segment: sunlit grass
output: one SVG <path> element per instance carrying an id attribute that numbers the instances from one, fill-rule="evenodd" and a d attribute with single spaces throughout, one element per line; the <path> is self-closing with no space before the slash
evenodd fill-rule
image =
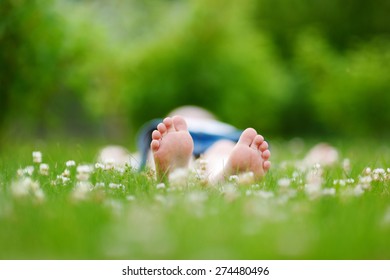
<path id="1" fill-rule="evenodd" d="M 150 171 L 136 172 L 130 167 L 119 168 L 95 162 L 96 145 L 47 144 L 37 147 L 23 146 L 5 149 L 0 156 L 0 259 L 388 259 L 390 255 L 390 202 L 389 187 L 390 177 L 389 151 L 385 146 L 377 145 L 363 149 L 359 144 L 339 145 L 339 158 L 333 166 L 325 167 L 317 164 L 303 168 L 300 163 L 310 145 L 303 143 L 299 146 L 291 143 L 272 143 L 273 167 L 264 180 L 255 184 L 238 184 L 235 179 L 214 187 L 205 186 L 193 176 L 189 181 L 176 183 L 170 186 L 157 184 Z"/>

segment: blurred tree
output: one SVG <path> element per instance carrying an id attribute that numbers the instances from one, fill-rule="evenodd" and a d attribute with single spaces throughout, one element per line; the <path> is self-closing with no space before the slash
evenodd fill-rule
<path id="1" fill-rule="evenodd" d="M 289 79 L 273 51 L 272 43 L 262 34 L 254 29 L 253 23 L 247 15 L 251 9 L 251 1 L 242 1 L 238 3 L 231 1 L 216 1 L 212 3 L 208 1 L 190 1 L 181 9 L 187 15 L 179 25 L 172 26 L 165 26 L 166 32 L 150 41 L 146 49 L 134 53 L 134 58 L 137 62 L 131 70 L 128 81 L 129 87 L 128 91 L 134 98 L 130 99 L 132 104 L 132 119 L 137 126 L 151 118 L 163 116 L 169 111 L 177 106 L 188 104 L 193 104 L 207 108 L 224 120 L 240 127 L 252 126 L 257 127 L 269 132 L 278 131 L 279 113 L 288 91 Z"/>
<path id="2" fill-rule="evenodd" d="M 48 12 L 48 9 L 40 9 L 42 4 L 48 4 L 48 1 L 34 1 L 2 1 L 1 10 L 1 31 L 0 36 L 1 72 L 0 76 L 2 93 L 1 112 L 0 118 L 3 125 L 6 117 L 13 118 L 23 116 L 27 119 L 42 121 L 47 117 L 42 114 L 46 111 L 42 110 L 49 100 L 50 92 L 56 89 L 56 81 L 60 72 L 56 70 L 61 67 L 61 62 L 58 58 L 63 34 L 61 32 L 58 21 Z"/>
<path id="3" fill-rule="evenodd" d="M 257 23 L 260 30 L 266 30 L 276 41 L 283 54 L 291 56 L 294 49 L 294 42 L 301 32 L 309 28 L 315 29 L 319 30 L 332 46 L 339 50 L 345 50 L 367 40 L 379 37 L 385 37 L 389 39 L 390 33 L 390 21 L 388 16 L 390 9 L 390 2 L 386 0 L 369 1 L 359 0 L 346 0 L 342 1 L 336 0 L 321 1 L 303 0 L 260 0 L 256 2 L 255 11 Z"/>
<path id="4" fill-rule="evenodd" d="M 174 107 L 186 104 L 198 105 L 209 109 L 223 120 L 240 127 L 253 126 L 267 135 L 293 136 L 335 134 L 346 135 L 373 135 L 386 134 L 382 127 L 389 123 L 389 72 L 390 26 L 386 10 L 389 6 L 388 1 L 380 0 L 373 2 L 354 1 L 262 0 L 225 1 L 187 0 L 156 1 L 118 0 L 109 1 L 27 0 L 3 0 L 0 7 L 0 134 L 7 125 L 15 131 L 40 132 L 68 132 L 92 136 L 99 134 L 114 139 L 121 139 L 129 133 L 133 135 L 138 127 L 151 118 L 163 116 Z"/>
<path id="5" fill-rule="evenodd" d="M 0 62 L 2 66 L 0 70 L 1 97 L 0 108 L 0 135 L 7 125 L 12 133 L 18 135 L 36 135 L 45 136 L 50 130 L 54 134 L 59 132 L 74 131 L 80 133 L 88 131 L 88 125 L 91 119 L 84 103 L 82 90 L 90 83 L 88 77 L 79 75 L 75 77 L 79 64 L 85 62 L 84 55 L 88 50 L 85 44 L 81 46 L 77 44 L 69 31 L 69 24 L 55 9 L 54 1 L 48 0 L 23 0 L 17 1 L 3 0 L 0 7 Z M 77 84 L 83 84 L 83 87 L 77 88 Z"/>

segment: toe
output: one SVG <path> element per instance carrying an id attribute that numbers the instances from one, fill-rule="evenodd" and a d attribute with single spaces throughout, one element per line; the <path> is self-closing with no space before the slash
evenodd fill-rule
<path id="1" fill-rule="evenodd" d="M 174 116 L 172 119 L 173 125 L 177 131 L 187 130 L 187 124 L 186 122 L 182 117 L 178 116 Z"/>
<path id="2" fill-rule="evenodd" d="M 257 134 L 256 130 L 255 130 L 252 128 L 247 128 L 247 129 L 243 131 L 238 142 L 238 143 L 243 144 L 249 146 L 251 145 L 253 141 Z"/>
<path id="3" fill-rule="evenodd" d="M 269 161 L 264 161 L 263 166 L 264 171 L 268 171 L 269 170 L 271 166 L 271 162 Z"/>
<path id="4" fill-rule="evenodd" d="M 162 134 L 160 135 L 164 135 L 167 131 L 167 128 L 165 124 L 163 123 L 159 123 L 157 127 L 157 130 Z"/>
<path id="5" fill-rule="evenodd" d="M 173 125 L 173 123 L 172 118 L 168 117 L 164 119 L 163 122 L 163 123 L 166 127 L 168 132 L 170 132 L 174 130 Z"/>
<path id="6" fill-rule="evenodd" d="M 252 148 L 257 150 L 258 148 L 259 150 L 259 146 L 263 143 L 264 139 L 263 136 L 259 135 L 256 135 L 251 145 Z"/>
<path id="7" fill-rule="evenodd" d="M 270 158 L 271 154 L 269 150 L 264 150 L 266 151 L 262 152 L 262 156 L 263 160 L 268 160 Z"/>
<path id="8" fill-rule="evenodd" d="M 269 146 L 267 142 L 265 141 L 263 141 L 259 147 L 259 150 L 263 152 L 267 150 Z"/>
<path id="9" fill-rule="evenodd" d="M 156 130 L 154 130 L 152 134 L 152 139 L 155 140 L 160 140 L 162 137 L 162 135 L 160 131 Z"/>
<path id="10" fill-rule="evenodd" d="M 159 141 L 154 139 L 153 141 L 152 139 L 150 146 L 152 151 L 155 152 L 159 149 L 160 143 Z"/>

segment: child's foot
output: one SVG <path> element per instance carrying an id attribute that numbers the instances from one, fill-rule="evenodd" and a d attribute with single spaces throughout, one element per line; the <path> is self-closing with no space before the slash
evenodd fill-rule
<path id="1" fill-rule="evenodd" d="M 151 150 L 152 150 L 156 167 L 157 179 L 161 181 L 168 177 L 169 173 L 176 168 L 187 168 L 192 155 L 194 144 L 191 136 L 188 131 L 186 122 L 181 116 L 176 116 L 171 118 L 169 117 L 165 118 L 162 123 L 158 125 L 156 130 L 152 133 Z"/>
<path id="2" fill-rule="evenodd" d="M 271 165 L 269 159 L 271 154 L 268 148 L 268 143 L 264 140 L 263 136 L 257 134 L 256 130 L 249 128 L 242 133 L 238 142 L 234 148 L 231 153 L 224 169 L 224 176 L 236 175 L 241 173 L 248 172 L 253 172 L 254 178 L 256 180 L 262 178 L 269 169 Z"/>

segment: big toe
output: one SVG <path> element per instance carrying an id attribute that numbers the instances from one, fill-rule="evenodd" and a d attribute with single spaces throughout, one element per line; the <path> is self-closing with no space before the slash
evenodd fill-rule
<path id="1" fill-rule="evenodd" d="M 174 126 L 177 131 L 180 131 L 187 130 L 187 124 L 185 120 L 180 116 L 175 116 L 172 118 L 173 124 Z"/>
<path id="2" fill-rule="evenodd" d="M 251 145 L 253 141 L 257 134 L 256 130 L 252 128 L 246 128 L 242 133 L 238 142 L 238 143 L 243 144 L 249 146 Z"/>

